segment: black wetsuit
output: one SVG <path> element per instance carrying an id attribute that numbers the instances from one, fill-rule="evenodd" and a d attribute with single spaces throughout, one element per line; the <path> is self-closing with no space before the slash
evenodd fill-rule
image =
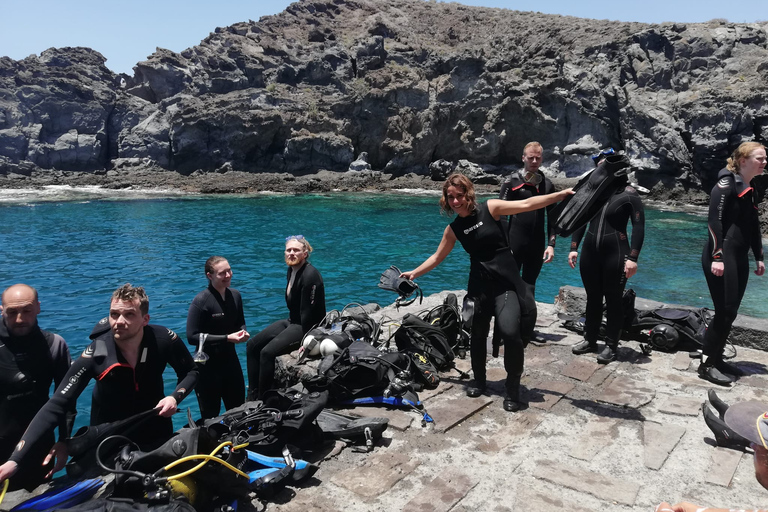
<path id="1" fill-rule="evenodd" d="M 71 364 L 71 358 L 67 345 L 61 336 L 42 330 L 36 325 L 27 336 L 11 336 L 6 327 L 4 321 L 0 321 L 0 462 L 7 460 L 35 415 L 48 400 L 51 384 L 60 385 Z M 20 464 L 17 472 L 11 480 L 11 490 L 23 488 L 31 489 L 43 482 L 52 465 L 42 467 L 41 463 L 54 444 L 54 425 L 42 434 L 34 446 L 29 449 L 30 457 Z M 59 439 L 63 440 L 70 435 L 76 412 L 72 406 L 58 421 Z"/>
<path id="2" fill-rule="evenodd" d="M 179 337 L 172 331 L 162 326 L 148 325 L 143 328 L 143 335 L 135 368 L 131 367 L 118 349 L 110 331 L 96 338 L 72 365 L 53 395 L 33 419 L 22 439 L 25 444 L 14 451 L 9 459 L 17 462 L 28 457 L 29 446 L 54 427 L 67 410 L 71 409 L 92 378 L 96 380 L 92 396 L 90 426 L 125 419 L 136 414 L 153 408 L 166 396 L 163 383 L 163 372 L 170 363 L 178 377 L 176 390 L 171 394 L 179 404 L 193 388 L 197 379 L 197 369 L 190 353 Z M 167 439 L 173 433 L 172 418 L 155 417 L 142 424 L 142 428 L 130 434 L 131 439 L 145 449 L 151 448 Z"/>
<path id="3" fill-rule="evenodd" d="M 235 289 L 227 288 L 223 298 L 210 283 L 206 290 L 201 291 L 193 300 L 190 306 L 187 319 L 186 333 L 189 344 L 198 347 L 200 334 L 207 334 L 203 350 L 210 358 L 203 364 L 198 365 L 199 375 L 198 382 L 195 388 L 202 418 L 211 418 L 219 415 L 222 401 L 226 410 L 242 405 L 245 398 L 245 385 L 243 373 L 234 344 L 227 340 L 227 335 L 246 328 L 241 294 Z"/>
<path id="4" fill-rule="evenodd" d="M 606 343 L 612 347 L 617 347 L 620 337 L 624 314 L 622 304 L 622 296 L 627 279 L 624 271 L 626 260 L 637 262 L 644 239 L 644 209 L 639 196 L 634 188 L 628 186 L 617 191 L 591 220 L 588 226 L 583 226 L 572 235 L 571 251 L 577 251 L 585 230 L 587 234 L 582 251 L 580 265 L 580 272 L 587 295 L 587 304 L 585 328 L 585 339 L 591 342 L 597 341 L 603 310 L 603 298 L 605 298 L 607 323 L 606 332 Z M 630 246 L 627 234 L 627 223 L 632 221 L 632 237 Z"/>
<path id="5" fill-rule="evenodd" d="M 748 253 L 751 248 L 756 261 L 763 261 L 763 249 L 757 209 L 758 199 L 754 190 L 738 176 L 724 168 L 718 175 L 718 180 L 711 193 L 708 220 L 709 240 L 703 251 L 702 265 L 715 309 L 715 315 L 706 332 L 704 339 L 703 354 L 716 360 L 722 357 L 725 344 L 746 289 L 750 268 Z M 711 273 L 711 265 L 714 260 L 724 262 L 724 271 L 722 276 L 716 276 Z"/>
<path id="6" fill-rule="evenodd" d="M 484 387 L 486 382 L 487 339 L 490 326 L 491 317 L 495 316 L 494 332 L 498 332 L 504 347 L 504 366 L 507 372 L 506 389 L 510 398 L 519 401 L 519 386 L 524 364 L 524 351 L 520 331 L 522 299 L 518 287 L 525 286 L 520 277 L 516 262 L 507 244 L 505 223 L 495 220 L 489 210 L 487 203 L 481 203 L 472 215 L 456 218 L 450 225 L 454 234 L 470 257 L 470 272 L 466 294 L 475 300 L 475 310 L 472 322 L 470 351 L 473 374 L 479 386 Z M 530 305 L 525 303 L 523 309 L 529 311 Z"/>
<path id="7" fill-rule="evenodd" d="M 509 216 L 508 237 L 509 246 L 513 253 L 524 282 L 530 286 L 528 292 L 535 298 L 535 284 L 542 268 L 544 252 L 546 245 L 555 248 L 556 238 L 553 219 L 549 218 L 550 211 L 557 205 L 553 204 L 544 208 Z M 524 170 L 512 173 L 502 184 L 498 199 L 507 200 L 523 200 L 533 197 L 553 193 L 554 187 L 549 179 L 544 176 L 540 171 L 536 171 L 542 178 L 538 186 L 528 182 L 523 178 Z M 528 318 L 521 326 L 521 336 L 526 343 L 532 338 L 536 319 L 535 307 Z M 545 236 L 545 210 L 547 219 L 547 232 Z"/>
<path id="8" fill-rule="evenodd" d="M 521 213 L 509 217 L 509 245 L 514 255 L 520 269 L 523 280 L 534 287 L 543 264 L 543 256 L 546 245 L 555 248 L 556 236 L 553 220 L 548 219 L 545 237 L 545 209 L 547 218 L 555 203 L 542 209 Z M 542 181 L 537 186 L 527 182 L 522 177 L 523 171 L 513 173 L 502 183 L 499 198 L 503 200 L 523 200 L 536 196 L 549 194 L 554 192 L 554 187 L 549 179 L 542 175 Z"/>
<path id="9" fill-rule="evenodd" d="M 272 387 L 274 378 L 276 358 L 298 348 L 304 335 L 325 317 L 325 297 L 322 277 L 316 268 L 307 261 L 297 272 L 289 295 L 286 288 L 286 301 L 289 311 L 289 319 L 276 321 L 250 339 L 247 344 L 248 394 L 250 399 L 256 398 Z M 290 284 L 292 268 L 288 267 L 287 280 Z"/>

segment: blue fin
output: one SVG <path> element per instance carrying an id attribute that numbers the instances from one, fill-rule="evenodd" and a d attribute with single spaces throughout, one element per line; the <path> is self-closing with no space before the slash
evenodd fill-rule
<path id="1" fill-rule="evenodd" d="M 46 511 L 56 509 L 67 508 L 84 502 L 92 498 L 106 482 L 101 478 L 92 478 L 59 488 L 53 489 L 33 498 L 29 499 L 13 508 L 10 512 L 23 510 L 38 511 Z"/>

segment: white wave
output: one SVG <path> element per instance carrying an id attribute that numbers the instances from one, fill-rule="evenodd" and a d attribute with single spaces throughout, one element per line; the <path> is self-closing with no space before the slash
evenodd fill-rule
<path id="1" fill-rule="evenodd" d="M 136 188 L 132 187 L 120 189 L 111 189 L 96 185 L 75 187 L 68 185 L 47 185 L 40 188 L 0 189 L 0 204 L 27 204 L 43 202 L 110 200 L 125 200 L 186 197 L 192 194 L 179 190 L 168 188 Z"/>
<path id="2" fill-rule="evenodd" d="M 401 193 L 405 195 L 433 196 L 440 196 L 443 192 L 440 190 L 434 190 L 415 188 L 400 188 L 396 189 L 392 189 L 388 192 L 393 193 Z"/>

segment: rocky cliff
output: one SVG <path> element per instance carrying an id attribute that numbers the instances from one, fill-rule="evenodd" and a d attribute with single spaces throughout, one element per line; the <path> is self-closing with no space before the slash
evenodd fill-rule
<path id="1" fill-rule="evenodd" d="M 152 166 L 187 174 L 203 169 L 304 174 L 320 170 L 346 170 L 358 154 L 366 151 L 372 168 L 398 176 L 410 172 L 426 175 L 432 162 L 467 160 L 499 172 L 518 162 L 525 142 L 538 139 L 545 147 L 545 166 L 554 174 L 574 175 L 590 167 L 589 155 L 604 146 L 626 149 L 633 162 L 639 183 L 649 188 L 708 189 L 732 148 L 744 140 L 768 141 L 768 47 L 765 24 L 735 24 L 714 20 L 708 23 L 645 25 L 412 0 L 302 0 L 279 14 L 218 29 L 198 45 L 179 54 L 161 49 L 134 68 L 134 77 L 112 74 L 99 52 L 84 48 L 51 49 L 19 61 L 0 58 L 0 171 L 22 173 L 43 169 L 86 171 Z"/>

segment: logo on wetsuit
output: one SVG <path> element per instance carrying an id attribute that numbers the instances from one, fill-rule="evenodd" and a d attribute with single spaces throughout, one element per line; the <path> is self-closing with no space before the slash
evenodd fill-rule
<path id="1" fill-rule="evenodd" d="M 217 318 L 224 317 L 225 315 L 225 313 L 221 312 L 223 313 L 214 313 L 210 316 L 213 318 Z"/>
<path id="2" fill-rule="evenodd" d="M 73 376 L 69 378 L 69 381 L 65 387 L 61 390 L 60 394 L 66 394 L 73 385 L 77 383 L 79 379 L 85 372 L 85 368 L 80 368 Z"/>
<path id="3" fill-rule="evenodd" d="M 89 345 L 84 351 L 82 354 L 82 357 L 87 358 L 92 358 L 95 349 L 94 349 L 93 345 Z"/>
<path id="4" fill-rule="evenodd" d="M 314 304 L 315 298 L 315 294 L 317 285 L 313 285 L 311 288 L 310 300 L 310 304 Z"/>
<path id="5" fill-rule="evenodd" d="M 481 221 L 476 224 L 475 225 L 468 228 L 463 231 L 465 235 L 477 229 L 482 226 L 483 226 L 483 222 Z"/>

